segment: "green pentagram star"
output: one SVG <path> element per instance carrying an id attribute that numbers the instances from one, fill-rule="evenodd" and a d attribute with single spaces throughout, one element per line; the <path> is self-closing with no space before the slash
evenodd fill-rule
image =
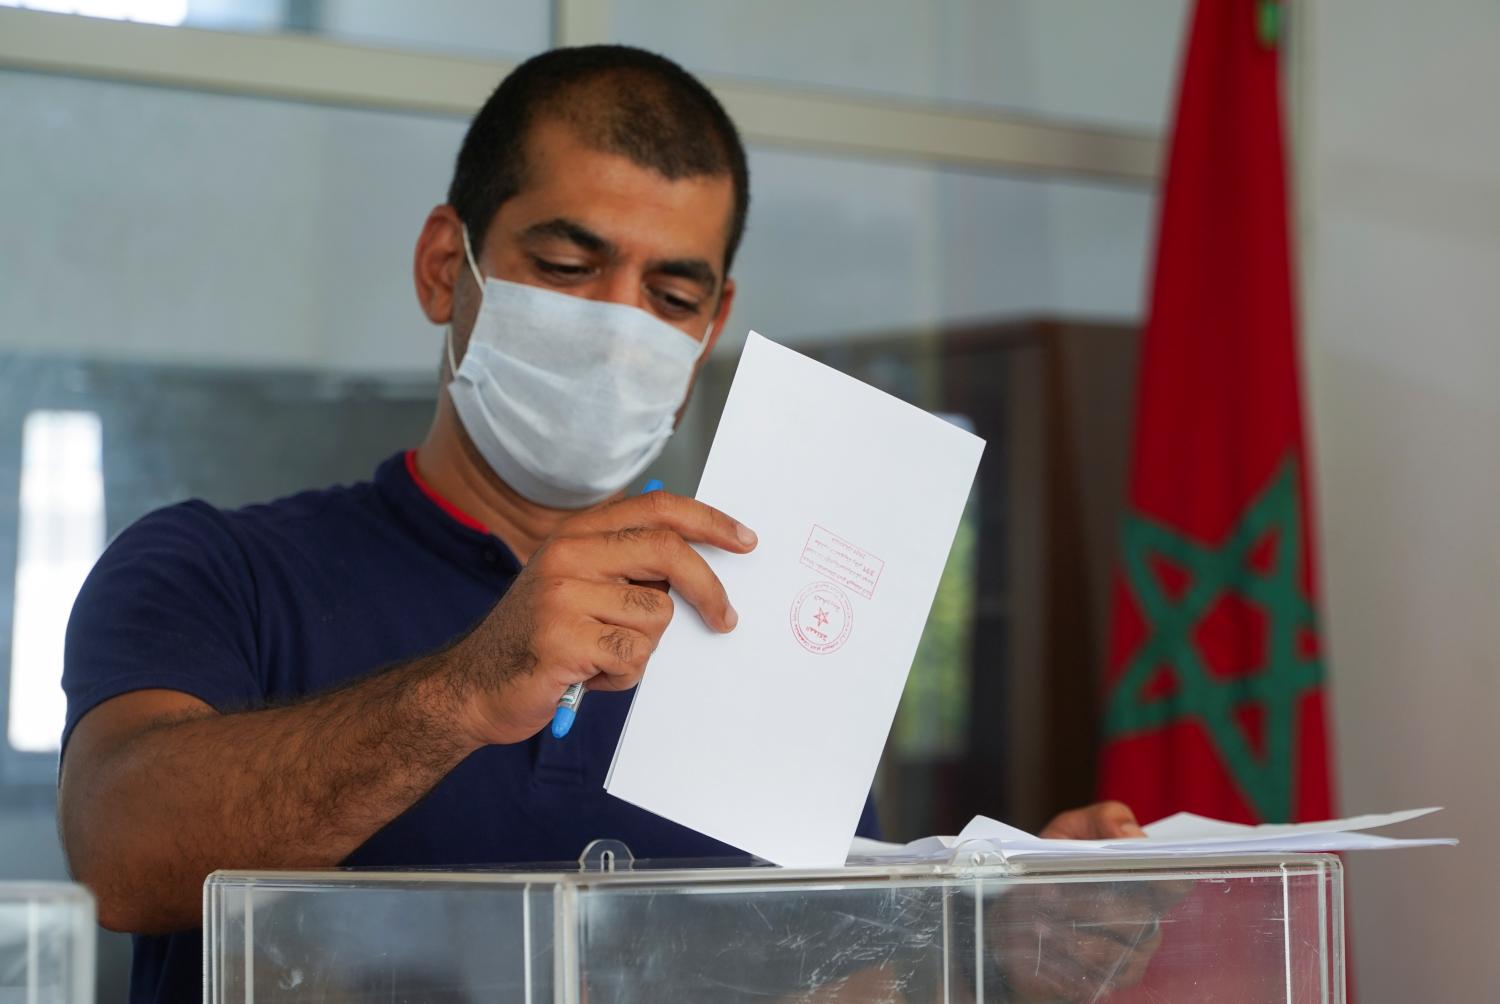
<path id="1" fill-rule="evenodd" d="M 1319 685 L 1323 671 L 1318 657 L 1298 652 L 1298 632 L 1315 630 L 1315 612 L 1299 581 L 1303 556 L 1296 457 L 1289 456 L 1218 547 L 1206 546 L 1162 524 L 1133 513 L 1126 518 L 1122 535 L 1123 572 L 1147 626 L 1147 634 L 1106 697 L 1105 741 L 1155 730 L 1186 719 L 1198 721 L 1262 822 L 1289 821 L 1292 815 L 1296 710 L 1300 696 Z M 1264 664 L 1247 675 L 1226 679 L 1212 676 L 1194 639 L 1194 629 L 1224 595 L 1233 593 L 1264 613 L 1267 627 Z M 1234 718 L 1237 707 L 1256 703 L 1264 709 L 1264 756 L 1258 756 Z M 1188 575 L 1188 585 L 1176 599 L 1168 595 L 1149 563 L 1153 555 L 1167 560 Z M 1143 692 L 1163 668 L 1171 670 L 1176 686 L 1167 696 L 1148 698 Z M 1271 536 L 1275 547 L 1268 569 L 1254 569 L 1250 555 Z"/>

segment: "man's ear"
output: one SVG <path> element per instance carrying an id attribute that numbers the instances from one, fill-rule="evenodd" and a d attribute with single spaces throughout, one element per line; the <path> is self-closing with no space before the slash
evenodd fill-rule
<path id="1" fill-rule="evenodd" d="M 418 237 L 414 253 L 413 274 L 416 294 L 423 313 L 434 324 L 449 324 L 453 317 L 454 289 L 465 267 L 462 239 L 462 224 L 455 210 L 450 205 L 439 205 L 430 212 Z"/>

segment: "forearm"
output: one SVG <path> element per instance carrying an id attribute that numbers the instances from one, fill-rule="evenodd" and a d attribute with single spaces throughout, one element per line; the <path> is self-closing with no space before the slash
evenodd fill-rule
<path id="1" fill-rule="evenodd" d="M 390 669 L 337 691 L 285 707 L 162 723 L 140 732 L 102 761 L 76 792 L 66 792 L 64 823 L 74 870 L 99 896 L 102 923 L 142 933 L 195 926 L 200 915 L 201 885 L 208 872 L 221 868 L 333 867 L 380 828 L 420 798 L 477 746 L 454 727 L 460 698 L 449 683 L 451 660 L 462 658 L 460 648 Z"/>

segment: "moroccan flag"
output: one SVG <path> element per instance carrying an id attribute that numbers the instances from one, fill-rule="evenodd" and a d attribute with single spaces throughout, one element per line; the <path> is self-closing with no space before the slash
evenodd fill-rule
<path id="1" fill-rule="evenodd" d="M 1164 189 L 1149 319 L 1142 347 L 1128 508 L 1121 534 L 1105 699 L 1100 785 L 1103 796 L 1128 802 L 1145 822 L 1182 810 L 1245 823 L 1324 819 L 1332 815 L 1308 493 L 1308 469 L 1299 388 L 1277 40 L 1280 6 L 1267 0 L 1199 0 L 1191 27 Z"/>

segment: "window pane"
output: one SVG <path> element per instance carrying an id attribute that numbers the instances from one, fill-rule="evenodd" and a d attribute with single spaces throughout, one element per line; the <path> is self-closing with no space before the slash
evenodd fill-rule
<path id="1" fill-rule="evenodd" d="M 967 102 L 1048 117 L 1156 131 L 1163 127 L 1187 5 L 1186 0 L 1133 0 L 1127 4 L 1091 0 L 859 0 L 756 0 L 613 0 L 617 39 L 663 52 L 694 70 L 756 80 L 918 100 Z"/>
<path id="2" fill-rule="evenodd" d="M 429 116 L 374 112 L 0 71 L 0 130 L 37 139 L 0 162 L 0 188 L 10 212 L 0 236 L 0 315 L 9 347 L 210 364 L 223 363 L 408 373 L 433 371 L 441 346 L 410 294 L 410 249 L 425 212 L 442 200 L 464 123 Z M 987 175 L 873 160 L 756 149 L 751 154 L 753 201 L 747 236 L 735 269 L 740 288 L 731 324 L 731 343 L 753 327 L 775 338 L 799 340 L 925 327 L 969 318 L 1039 314 L 1138 316 L 1154 198 L 1146 188 L 1052 179 Z M 111 171 L 96 168 L 99 149 L 111 150 Z"/>
<path id="3" fill-rule="evenodd" d="M 189 0 L 0 0 L 0 6 L 16 7 L 46 12 L 74 14 L 171 26 L 181 25 L 187 16 Z"/>
<path id="4" fill-rule="evenodd" d="M 772 337 L 803 342 L 912 329 L 923 330 L 968 319 L 1049 315 L 1133 318 L 1139 315 L 1154 199 L 1148 189 L 1039 178 L 986 175 L 879 161 L 758 149 L 751 156 L 752 208 L 748 231 L 735 271 L 739 286 L 731 327 L 736 337 L 747 327 Z"/>
<path id="5" fill-rule="evenodd" d="M 316 35 L 360 45 L 478 56 L 526 57 L 549 47 L 551 24 L 551 0 L 424 0 L 420 3 L 403 0 L 0 0 L 0 5 L 191 28 L 261 33 L 292 32 Z"/>
<path id="6" fill-rule="evenodd" d="M 30 138 L 0 157 L 0 199 L 6 211 L 0 238 L 0 346 L 39 352 L 202 365 L 299 366 L 362 372 L 436 372 L 442 337 L 421 315 L 411 288 L 411 250 L 425 214 L 443 200 L 464 123 L 435 117 L 354 110 L 14 72 L 0 72 L 0 134 Z"/>
<path id="7" fill-rule="evenodd" d="M 98 414 L 86 411 L 32 411 L 22 425 L 17 549 L 7 733 L 11 748 L 27 752 L 57 751 L 66 707 L 61 689 L 64 639 L 68 613 L 86 575 L 102 551 L 105 531 L 101 424 Z"/>
<path id="8" fill-rule="evenodd" d="M 526 57 L 550 46 L 551 6 L 549 0 L 430 0 L 414 3 L 407 0 L 326 0 L 306 6 L 313 12 L 299 28 L 334 39 L 356 43 L 458 54 Z"/>

